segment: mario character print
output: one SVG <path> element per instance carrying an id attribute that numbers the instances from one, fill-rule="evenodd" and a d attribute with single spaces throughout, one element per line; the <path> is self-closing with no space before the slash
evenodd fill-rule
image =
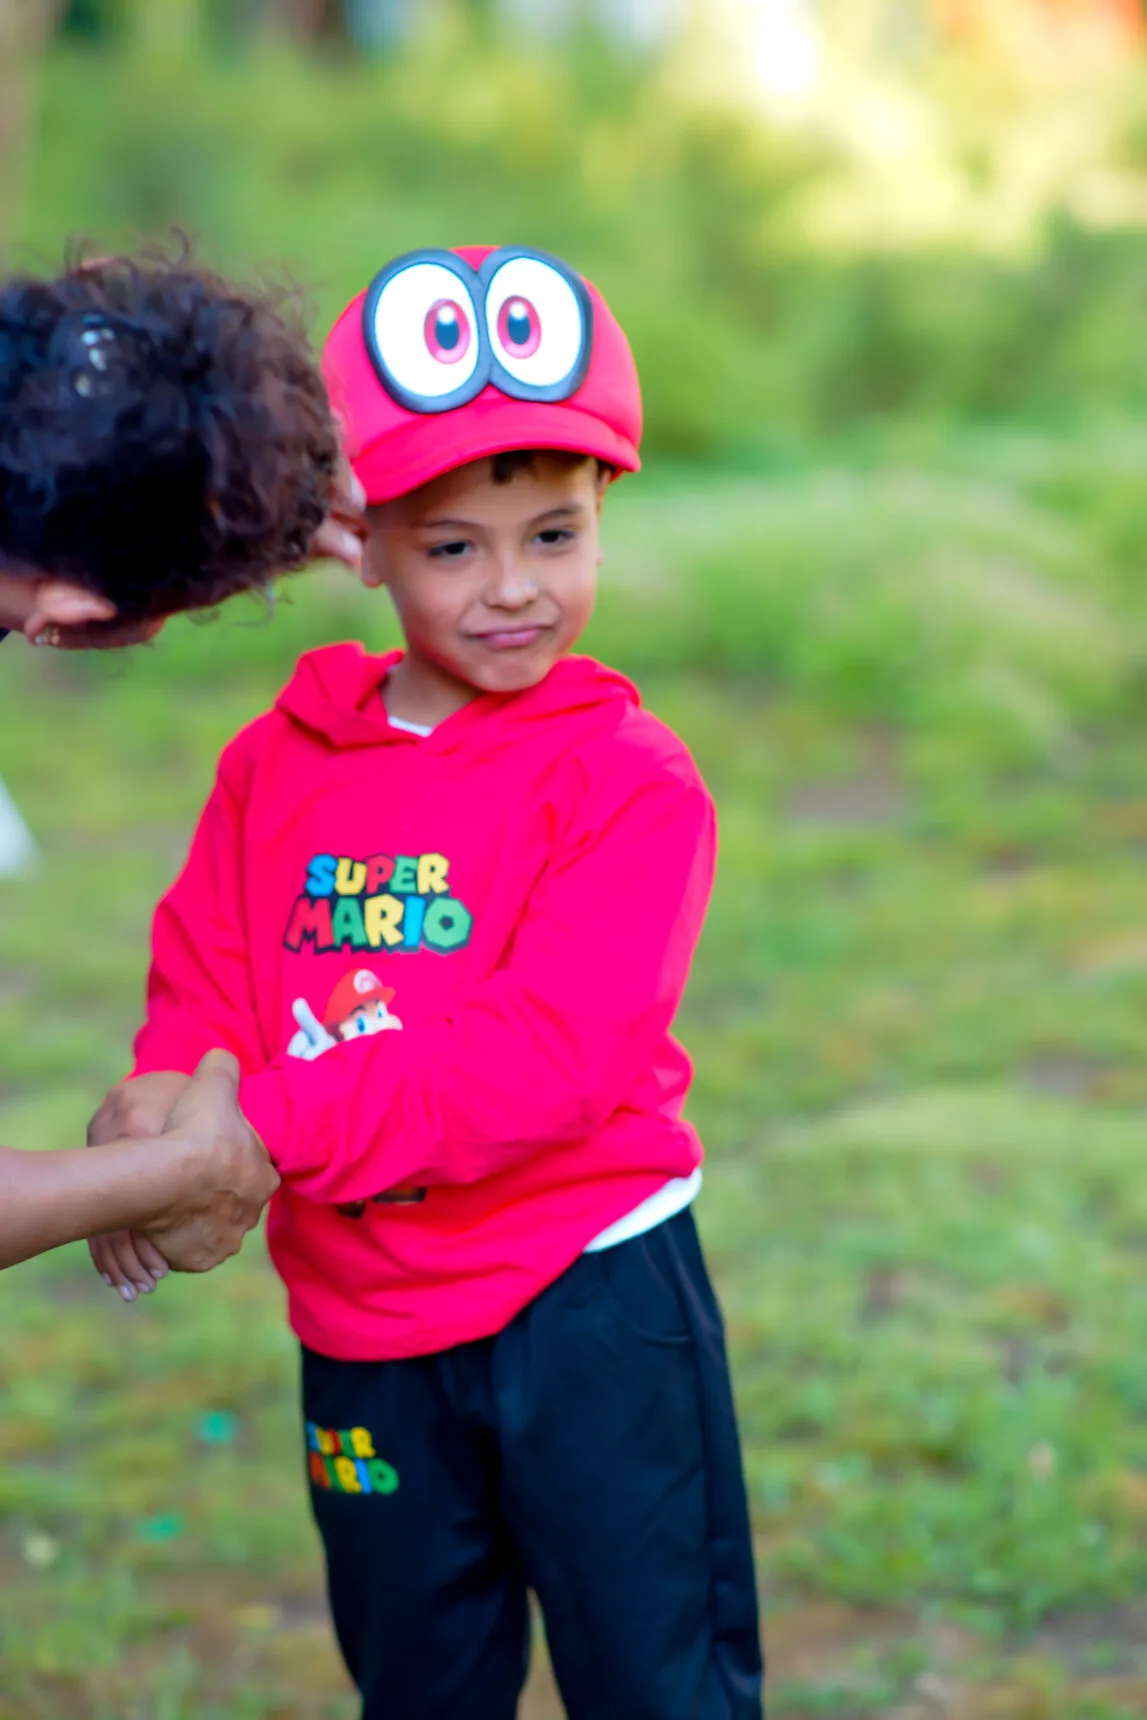
<path id="1" fill-rule="evenodd" d="M 395 995 L 394 988 L 385 985 L 372 970 L 361 968 L 345 974 L 332 991 L 321 1023 L 308 1002 L 301 998 L 295 1001 L 291 1010 L 299 1029 L 288 1044 L 288 1056 L 312 1062 L 343 1042 L 402 1028 L 402 1021 L 388 1009 Z"/>
<path id="2" fill-rule="evenodd" d="M 306 1061 L 313 1061 L 346 1042 L 388 1031 L 402 1030 L 403 1022 L 388 1008 L 396 993 L 371 970 L 361 967 L 344 974 L 333 989 L 321 1023 L 305 998 L 296 999 L 291 1011 L 299 1028 L 288 1045 L 288 1055 Z M 374 1204 L 415 1205 L 425 1200 L 426 1188 L 410 1187 L 385 1191 L 372 1197 Z M 364 1200 L 337 1204 L 339 1214 L 354 1219 L 361 1218 L 368 1203 Z"/>

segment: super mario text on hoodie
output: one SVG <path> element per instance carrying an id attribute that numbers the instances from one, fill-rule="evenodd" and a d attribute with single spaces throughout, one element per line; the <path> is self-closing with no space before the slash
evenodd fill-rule
<path id="1" fill-rule="evenodd" d="M 361 858 L 329 853 L 316 854 L 308 864 L 302 892 L 293 903 L 284 939 L 285 948 L 298 953 L 307 944 L 317 953 L 384 949 L 398 953 L 425 949 L 445 955 L 466 947 L 474 919 L 464 904 L 450 894 L 448 857 L 434 852 L 416 855 L 372 855 Z"/>

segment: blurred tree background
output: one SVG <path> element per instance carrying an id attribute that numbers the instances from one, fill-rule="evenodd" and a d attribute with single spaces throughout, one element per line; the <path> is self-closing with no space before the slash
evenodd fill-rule
<path id="1" fill-rule="evenodd" d="M 572 253 L 618 298 L 649 388 L 651 453 L 756 465 L 773 450 L 896 414 L 991 419 L 1140 410 L 1147 384 L 1138 326 L 1145 264 L 1139 240 L 1147 111 L 1136 0 L 778 0 L 324 0 L 4 0 L 3 27 L 16 44 L 4 57 L 6 249 L 49 255 L 66 232 L 123 238 L 181 223 L 231 266 L 285 257 L 327 317 L 383 254 L 432 237 L 509 231 Z"/>
<path id="2" fill-rule="evenodd" d="M 1147 1185 L 1141 1172 L 1147 1115 L 1147 40 L 1141 0 L 0 0 L 0 250 L 11 265 L 51 265 L 74 236 L 100 248 L 185 228 L 210 260 L 242 275 L 284 267 L 307 294 L 316 337 L 386 258 L 412 245 L 526 241 L 563 253 L 601 284 L 633 339 L 647 396 L 647 471 L 609 497 L 603 594 L 590 645 L 629 673 L 692 746 L 720 801 L 723 867 L 680 1030 L 699 1065 L 693 1110 L 711 1152 L 699 1215 L 727 1307 L 775 1671 L 774 1715 L 899 1720 L 1122 1720 L 1147 1713 Z M 6 1275 L 0 1291 L 0 1720 L 331 1720 L 354 1712 L 331 1647 L 299 1474 L 292 1351 L 275 1282 L 257 1246 L 207 1282 L 169 1282 L 147 1307 L 112 1306 L 77 1249 Z M 329 569 L 287 584 L 273 618 L 236 604 L 212 624 L 180 623 L 122 665 L 5 648 L 0 693 L 0 770 L 41 842 L 39 867 L 0 885 L 0 1139 L 71 1145 L 101 1088 L 120 1073 L 140 1007 L 149 907 L 177 868 L 222 740 L 270 699 L 299 651 L 335 636 L 392 637 L 384 605 Z M 542 1664 L 527 1713 L 556 1715 Z"/>
<path id="3" fill-rule="evenodd" d="M 286 257 L 327 316 L 382 255 L 429 236 L 510 231 L 571 252 L 614 294 L 635 341 L 650 396 L 651 453 L 756 464 L 772 450 L 896 413 L 989 418 L 1139 411 L 1147 385 L 1138 327 L 1145 261 L 1139 240 L 1147 111 L 1138 0 L 783 0 L 335 0 L 5 0 L 0 22 L 15 44 L 4 56 L 6 246 L 50 252 L 65 232 L 125 237 L 182 223 L 229 265 Z"/>

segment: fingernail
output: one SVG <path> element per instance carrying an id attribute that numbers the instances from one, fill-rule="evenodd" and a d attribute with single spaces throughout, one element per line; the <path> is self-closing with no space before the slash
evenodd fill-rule
<path id="1" fill-rule="evenodd" d="M 136 1293 L 133 1287 L 129 1285 L 120 1285 L 120 1294 L 124 1301 L 130 1303 L 134 1301 L 136 1297 Z"/>
<path id="2" fill-rule="evenodd" d="M 350 475 L 349 490 L 354 501 L 359 508 L 365 508 L 367 499 L 366 491 L 360 479 L 352 470 Z"/>
<path id="3" fill-rule="evenodd" d="M 338 536 L 339 554 L 350 564 L 356 566 L 361 562 L 362 551 L 360 542 L 352 532 L 340 530 Z"/>
<path id="4" fill-rule="evenodd" d="M 166 1265 L 153 1269 L 153 1276 L 156 1281 L 161 1281 L 168 1275 L 169 1269 Z"/>
<path id="5" fill-rule="evenodd" d="M 151 1294 L 155 1287 L 154 1283 L 150 1281 L 145 1282 L 137 1280 L 136 1287 L 141 1294 Z"/>
<path id="6" fill-rule="evenodd" d="M 106 1273 L 102 1274 L 103 1281 L 107 1287 L 113 1287 L 113 1281 L 110 1274 Z"/>

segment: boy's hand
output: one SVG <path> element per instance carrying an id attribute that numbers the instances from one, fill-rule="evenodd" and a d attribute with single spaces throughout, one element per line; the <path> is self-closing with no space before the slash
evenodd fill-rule
<path id="1" fill-rule="evenodd" d="M 182 1072 L 165 1071 L 148 1074 L 120 1082 L 110 1090 L 88 1126 L 87 1142 L 90 1147 L 101 1146 L 118 1139 L 159 1137 L 164 1131 L 171 1110 L 192 1078 Z"/>
<path id="2" fill-rule="evenodd" d="M 209 1051 L 172 1108 L 162 1137 L 192 1159 L 186 1187 L 166 1212 L 148 1227 L 148 1237 L 166 1262 L 177 1271 L 204 1273 L 239 1251 L 245 1234 L 254 1227 L 280 1180 L 263 1145 L 243 1117 L 238 1101 L 240 1065 L 230 1052 Z"/>
<path id="3" fill-rule="evenodd" d="M 87 1146 L 98 1147 L 118 1140 L 159 1138 L 166 1129 L 169 1113 L 191 1079 L 181 1072 L 157 1072 L 119 1083 L 112 1088 L 88 1125 Z M 123 1229 L 89 1239 L 89 1248 L 94 1265 L 109 1287 L 117 1289 L 127 1302 L 152 1291 L 168 1272 L 168 1263 L 148 1239 Z"/>

